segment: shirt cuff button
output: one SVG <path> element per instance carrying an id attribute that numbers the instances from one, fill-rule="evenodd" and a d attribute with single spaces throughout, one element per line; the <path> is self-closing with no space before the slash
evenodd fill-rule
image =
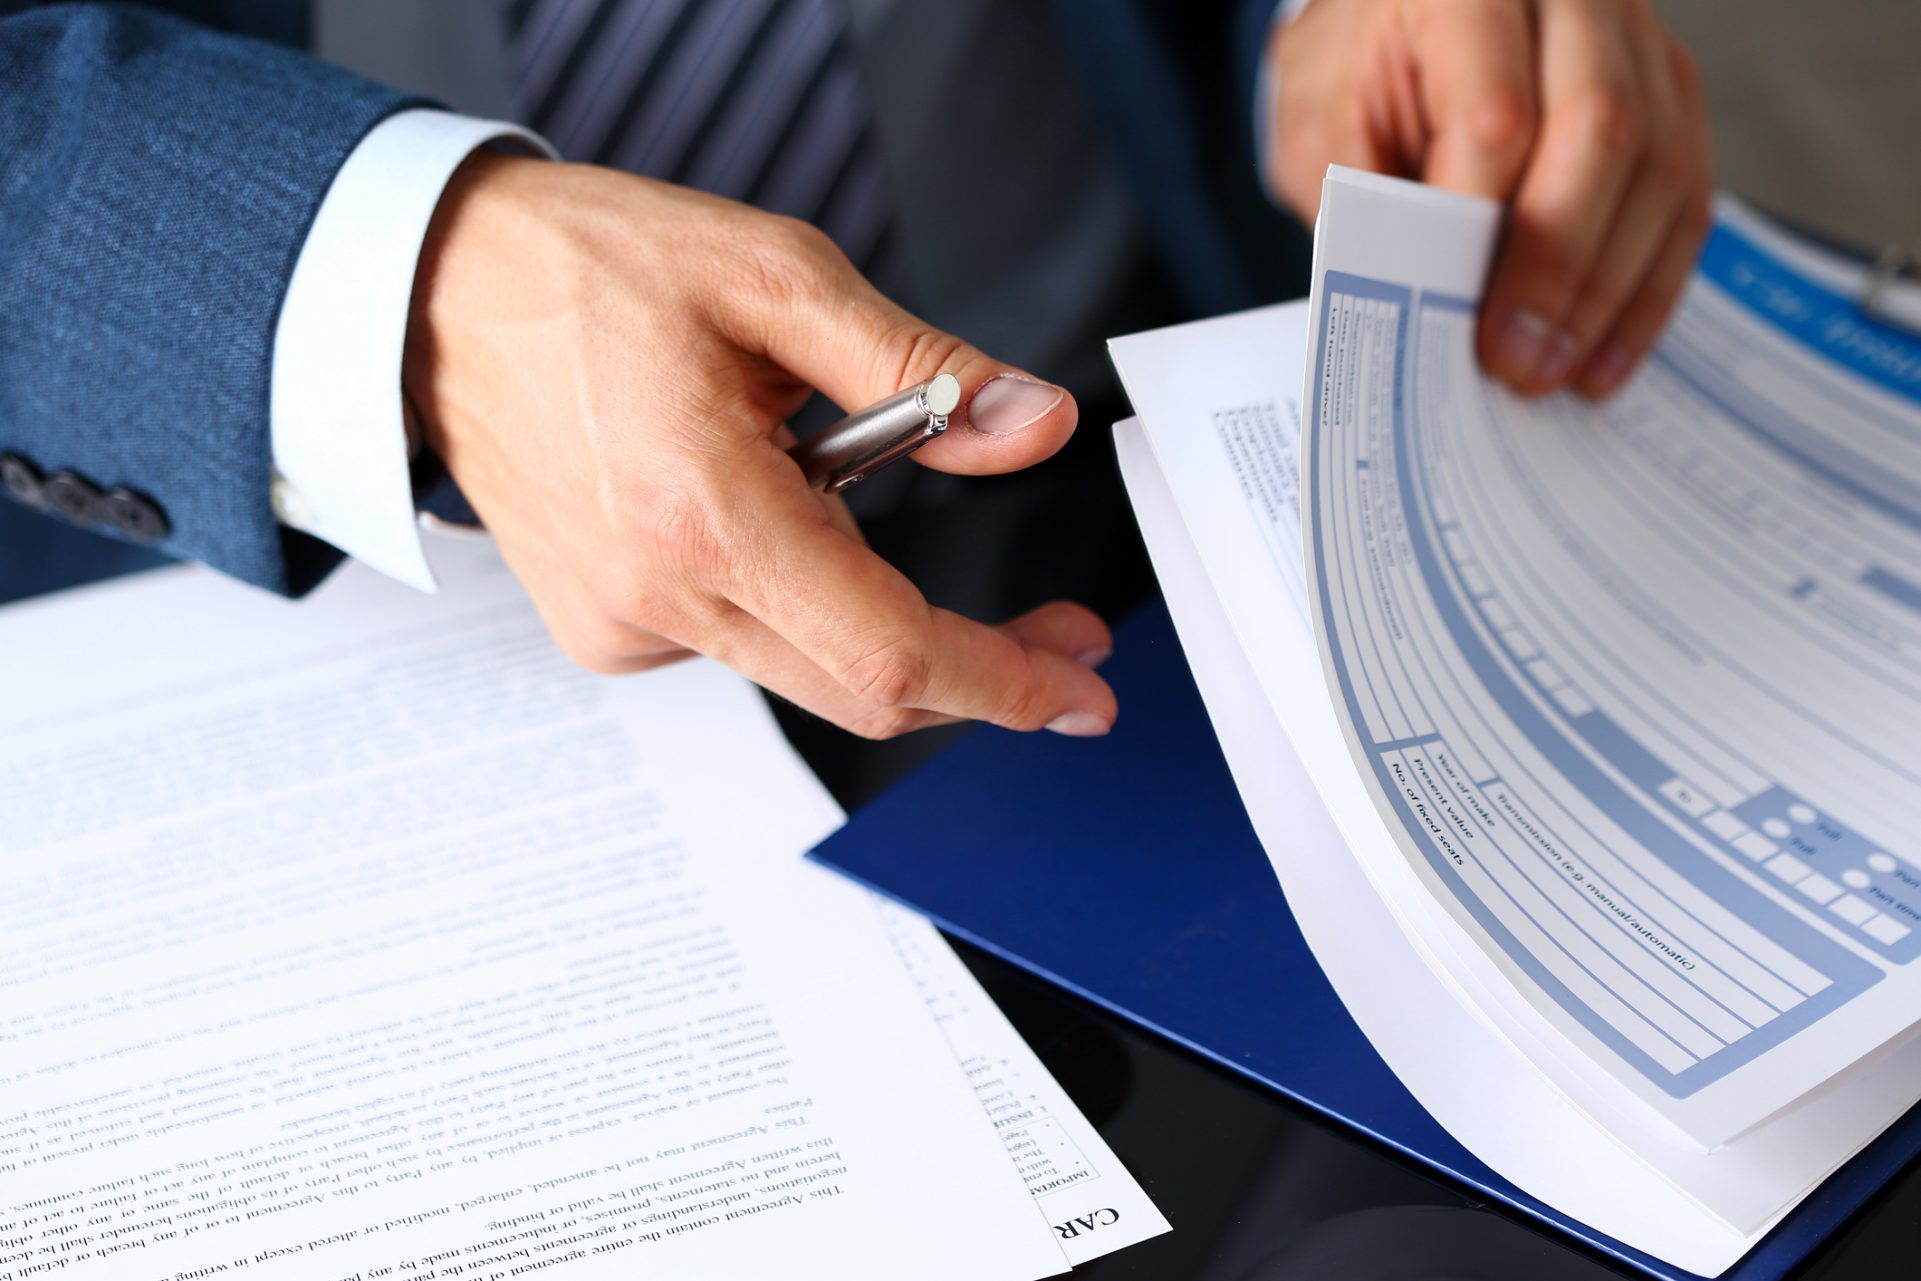
<path id="1" fill-rule="evenodd" d="M 0 453 L 0 486 L 17 501 L 31 508 L 44 507 L 44 479 L 38 469 L 26 459 L 14 453 Z"/>
<path id="2" fill-rule="evenodd" d="M 88 480 L 70 471 L 59 471 L 48 476 L 42 487 L 42 496 L 47 510 L 72 524 L 83 528 L 99 522 L 102 496 L 100 489 Z"/>
<path id="3" fill-rule="evenodd" d="M 135 491 L 124 488 L 116 488 L 107 492 L 99 507 L 106 522 L 127 538 L 142 543 L 156 543 L 164 539 L 170 531 L 170 524 L 163 512 L 153 500 Z"/>
<path id="4" fill-rule="evenodd" d="M 275 476 L 269 489 L 272 508 L 281 523 L 296 530 L 306 531 L 311 528 L 312 517 L 311 510 L 303 494 L 284 478 Z"/>

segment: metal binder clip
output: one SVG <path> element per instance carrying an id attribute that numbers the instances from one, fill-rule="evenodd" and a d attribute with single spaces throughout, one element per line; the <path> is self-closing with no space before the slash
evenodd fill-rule
<path id="1" fill-rule="evenodd" d="M 1875 258 L 1868 281 L 1857 301 L 1858 308 L 1867 317 L 1885 326 L 1920 336 L 1921 331 L 1913 320 L 1895 315 L 1885 301 L 1896 283 L 1903 280 L 1921 280 L 1921 265 L 1913 251 L 1900 244 L 1889 243 L 1882 248 Z"/>

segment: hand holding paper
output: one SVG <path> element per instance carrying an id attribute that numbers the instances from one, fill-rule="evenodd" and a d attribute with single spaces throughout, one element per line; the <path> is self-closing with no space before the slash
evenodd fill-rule
<path id="1" fill-rule="evenodd" d="M 1493 204 L 1339 169 L 1327 177 L 1313 301 L 1116 341 L 1113 351 L 1142 423 L 1119 434 L 1128 483 L 1216 727 L 1302 932 L 1376 1050 L 1449 1133 L 1524 1190 L 1598 1231 L 1695 1273 L 1717 1274 L 1916 1099 L 1921 902 L 1914 899 L 1917 589 L 1907 568 L 1921 558 L 1921 353 L 1913 340 L 1861 317 L 1850 299 L 1863 274 L 1728 203 L 1675 323 L 1645 375 L 1609 406 L 1521 401 L 1474 368 L 1474 305 L 1499 225 Z M 1303 769 L 1333 822 L 1303 844 Z M 1249 715 L 1249 688 L 1264 692 L 1272 720 Z M 1307 341 L 1301 392 L 1285 367 Z"/>
<path id="2" fill-rule="evenodd" d="M 1315 0 L 1293 23 L 1277 24 L 1268 58 L 1279 96 L 1269 131 L 1268 180 L 1303 220 L 1313 222 L 1327 165 L 1343 164 L 1500 200 L 1511 206 L 1505 234 L 1490 280 L 1479 335 L 1479 354 L 1486 370 L 1522 393 L 1540 395 L 1570 386 L 1597 400 L 1611 395 L 1640 363 L 1671 312 L 1709 226 L 1710 164 L 1699 79 L 1690 54 L 1644 4 L 1566 0 Z"/>

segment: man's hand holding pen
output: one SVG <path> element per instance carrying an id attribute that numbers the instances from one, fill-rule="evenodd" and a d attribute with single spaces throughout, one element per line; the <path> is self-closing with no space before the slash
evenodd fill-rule
<path id="1" fill-rule="evenodd" d="M 1106 624 L 1082 606 L 1053 602 L 993 628 L 930 605 L 908 580 L 866 547 L 840 499 L 812 489 L 791 457 L 785 420 L 816 390 L 854 410 L 945 372 L 961 384 L 951 428 L 914 455 L 919 464 L 966 475 L 1013 471 L 1052 456 L 1075 430 L 1073 398 L 922 323 L 875 291 L 817 229 L 699 193 L 601 169 L 483 155 L 465 165 L 441 205 L 419 271 L 406 359 L 406 385 L 427 437 L 488 527 L 564 649 L 585 666 L 610 673 L 641 670 L 697 652 L 713 656 L 791 701 L 860 734 L 878 738 L 964 718 L 1076 735 L 1104 734 L 1116 717 L 1114 694 L 1093 670 L 1112 644 Z"/>

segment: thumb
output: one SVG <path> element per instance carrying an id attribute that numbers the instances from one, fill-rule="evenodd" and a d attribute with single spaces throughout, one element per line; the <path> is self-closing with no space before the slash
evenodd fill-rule
<path id="1" fill-rule="evenodd" d="M 961 384 L 961 407 L 950 417 L 949 430 L 913 455 L 915 460 L 939 470 L 963 474 L 993 474 L 1023 469 L 1054 455 L 1072 435 L 1079 416 L 1074 399 L 1062 388 L 1033 377 L 930 325 L 889 301 L 848 265 L 822 289 L 786 299 L 784 313 L 771 327 L 768 355 L 850 414 L 940 373 L 952 374 Z"/>

